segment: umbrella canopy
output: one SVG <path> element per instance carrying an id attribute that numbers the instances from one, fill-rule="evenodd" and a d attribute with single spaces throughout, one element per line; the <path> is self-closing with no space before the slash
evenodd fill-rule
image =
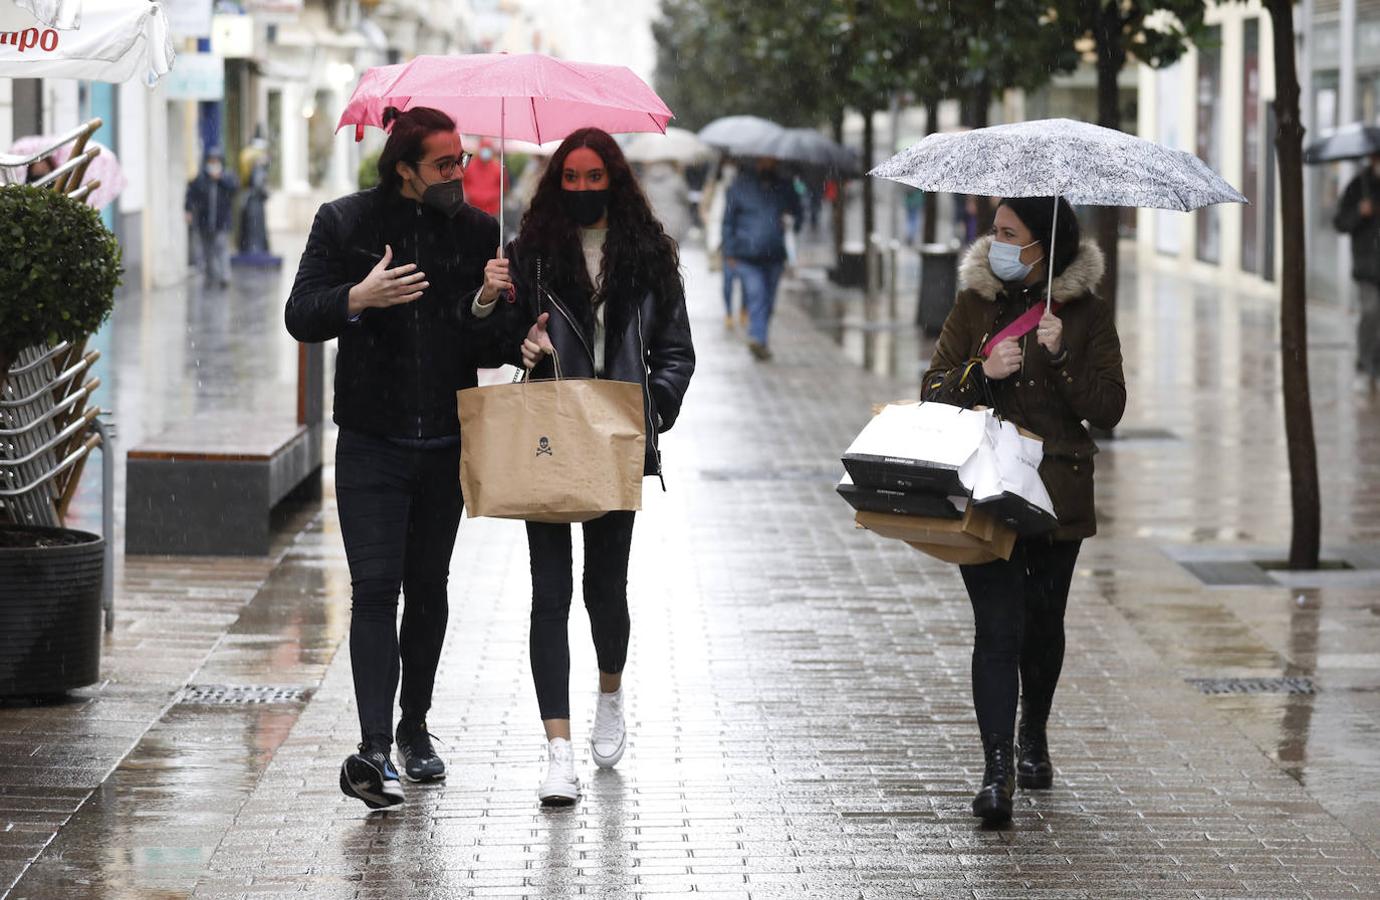
<path id="1" fill-rule="evenodd" d="M 485 144 L 497 150 L 502 154 L 511 153 L 533 156 L 552 156 L 562 141 L 549 141 L 543 144 L 537 144 L 527 141 L 509 139 L 505 140 L 493 139 L 487 136 L 462 134 L 462 147 L 467 153 L 478 154 Z"/>
<path id="2" fill-rule="evenodd" d="M 1075 204 L 1146 207 L 1185 211 L 1217 203 L 1249 201 L 1197 157 L 1115 130 L 1067 119 L 1051 119 L 982 128 L 960 133 L 935 133 L 872 170 L 871 174 L 930 191 L 1004 197 L 1053 196 L 1056 225 L 1060 196 Z M 1048 266 L 1047 304 L 1052 302 L 1053 266 Z"/>
<path id="3" fill-rule="evenodd" d="M 583 127 L 597 127 L 612 133 L 664 131 L 673 115 L 652 89 L 627 67 L 564 61 L 540 54 L 477 54 L 465 56 L 420 56 L 405 64 L 367 70 L 336 126 L 356 125 L 356 137 L 361 140 L 363 126 L 382 127 L 382 111 L 390 105 L 404 111 L 416 107 L 433 107 L 454 117 L 462 132 L 541 143 L 561 138 Z"/>
<path id="4" fill-rule="evenodd" d="M 688 130 L 673 127 L 667 129 L 664 135 L 648 134 L 634 135 L 624 146 L 625 157 L 630 161 L 639 163 L 670 162 L 690 165 L 711 160 L 715 157 L 715 150 Z"/>
<path id="5" fill-rule="evenodd" d="M 0 0 L 0 32 L 21 30 L 30 26 L 35 19 L 40 26 L 64 30 L 71 30 L 80 26 L 83 0 Z"/>
<path id="6" fill-rule="evenodd" d="M 391 106 L 403 111 L 417 107 L 431 107 L 450 114 L 462 133 L 499 138 L 501 152 L 509 139 L 540 144 L 561 139 L 582 128 L 596 127 L 611 133 L 648 132 L 664 133 L 672 114 L 653 90 L 627 67 L 562 61 L 542 54 L 497 54 L 460 56 L 419 56 L 407 63 L 367 70 L 342 114 L 336 130 L 354 124 L 356 140 L 362 140 L 364 126 L 382 127 L 383 110 Z M 500 179 L 500 238 L 504 232 L 503 183 Z"/>
<path id="7" fill-rule="evenodd" d="M 124 189 L 127 183 L 118 159 L 110 149 L 95 141 L 87 141 L 86 150 L 96 149 L 100 152 L 88 165 L 82 184 L 98 180 L 101 184 L 84 201 L 98 209 L 113 201 Z M 31 135 L 20 138 L 10 147 L 9 154 L 19 157 L 28 157 L 52 145 L 58 138 L 46 136 Z M 69 143 L 59 147 L 51 154 L 57 167 L 62 166 L 70 157 L 73 146 Z"/>
<path id="8" fill-rule="evenodd" d="M 959 133 L 933 134 L 875 168 L 870 174 L 931 191 L 1001 197 L 1032 196 L 1062 196 L 1074 204 L 1144 207 L 1186 211 L 1218 203 L 1248 201 L 1198 157 L 1118 131 L 1067 119 L 1051 119 L 996 126 Z"/>
<path id="9" fill-rule="evenodd" d="M 407 68 L 405 63 L 391 65 L 371 67 L 365 70 L 336 128 L 337 132 L 347 124 L 356 124 L 355 141 L 362 141 L 366 124 L 381 128 L 384 108 L 394 104 L 393 99 L 387 96 L 387 87 Z M 351 116 L 351 122 L 346 123 L 346 116 Z"/>
<path id="10" fill-rule="evenodd" d="M 80 27 L 69 31 L 59 31 L 44 27 L 28 12 L 28 25 L 23 28 L 0 31 L 0 75 L 15 78 L 49 78 L 82 79 L 122 83 L 137 77 L 151 87 L 170 70 L 175 54 L 169 34 L 167 18 L 160 4 L 146 0 L 82 0 Z"/>
<path id="11" fill-rule="evenodd" d="M 1352 123 L 1325 134 L 1321 139 L 1309 145 L 1304 152 L 1304 163 L 1313 164 L 1363 158 L 1380 152 L 1380 127 L 1365 125 L 1361 123 Z"/>
<path id="12" fill-rule="evenodd" d="M 844 174 L 853 175 L 859 174 L 861 169 L 858 156 L 854 151 L 835 142 L 813 129 L 803 128 L 784 129 L 758 143 L 746 145 L 741 154 L 747 156 L 768 157 L 809 167 L 834 170 Z"/>
<path id="13" fill-rule="evenodd" d="M 706 143 L 735 156 L 752 155 L 750 150 L 780 136 L 784 129 L 775 123 L 759 117 L 747 115 L 736 115 L 717 119 L 704 126 L 698 133 L 698 137 Z"/>

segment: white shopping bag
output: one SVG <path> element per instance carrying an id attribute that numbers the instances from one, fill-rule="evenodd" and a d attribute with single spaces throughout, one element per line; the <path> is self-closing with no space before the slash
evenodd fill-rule
<path id="1" fill-rule="evenodd" d="M 969 493 L 970 489 L 960 479 L 960 469 L 971 460 L 987 440 L 989 423 L 995 420 L 990 410 L 970 410 L 942 403 L 890 404 L 870 421 L 842 456 L 844 466 L 856 485 L 868 488 L 940 494 L 944 496 Z"/>
<path id="2" fill-rule="evenodd" d="M 1038 471 L 1043 457 L 1042 440 L 1021 431 L 1014 423 L 993 418 L 988 422 L 981 447 L 959 471 L 960 480 L 971 493 L 973 504 L 994 515 L 1022 535 L 1041 534 L 1052 530 L 1059 525 L 1051 499 Z"/>

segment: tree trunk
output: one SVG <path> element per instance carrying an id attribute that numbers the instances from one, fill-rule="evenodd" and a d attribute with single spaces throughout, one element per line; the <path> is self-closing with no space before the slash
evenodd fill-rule
<path id="1" fill-rule="evenodd" d="M 832 203 L 832 222 L 835 256 L 835 265 L 841 260 L 846 233 L 846 225 L 845 180 L 840 176 L 836 181 L 836 196 Z M 844 115 L 843 108 L 835 109 L 831 125 L 835 142 L 842 146 L 844 138 Z"/>
<path id="2" fill-rule="evenodd" d="M 1097 48 L 1097 91 L 1098 125 L 1121 131 L 1121 116 L 1118 78 L 1126 60 L 1120 3 L 1106 2 L 1100 7 L 1095 32 Z M 1094 232 L 1097 243 L 1105 256 L 1106 268 L 1098 291 L 1115 311 L 1119 270 L 1118 252 L 1120 208 L 1100 205 L 1094 212 Z"/>
<path id="3" fill-rule="evenodd" d="M 875 225 L 875 202 L 874 179 L 865 176 L 862 181 L 863 193 L 863 236 L 865 248 L 870 247 Z M 875 144 L 874 111 L 870 109 L 863 109 L 862 114 L 864 122 L 863 132 L 862 167 L 865 173 L 874 166 Z"/>
<path id="4" fill-rule="evenodd" d="M 939 207 L 937 193 L 932 191 L 926 191 L 924 202 L 923 244 L 934 244 L 937 234 L 937 223 Z M 925 131 L 927 136 L 937 131 L 938 103 L 934 101 L 930 101 L 925 104 L 926 116 L 926 122 Z"/>
<path id="5" fill-rule="evenodd" d="M 989 127 L 990 122 L 990 109 L 993 92 L 990 81 L 984 78 L 975 85 L 971 97 L 971 106 L 969 112 L 969 124 L 973 129 Z M 976 235 L 981 236 L 992 230 L 996 209 L 996 202 L 992 197 L 974 196 L 977 220 L 976 225 Z"/>
<path id="6" fill-rule="evenodd" d="M 1300 90 L 1296 66 L 1292 0 L 1266 0 L 1273 24 L 1277 131 L 1275 140 L 1278 157 L 1283 250 L 1280 311 L 1284 414 L 1291 482 L 1292 526 L 1289 560 L 1290 569 L 1317 569 L 1320 555 L 1320 496 L 1316 443 L 1311 408 L 1307 344 L 1304 214 L 1302 172 L 1302 146 L 1304 131 L 1300 116 Z"/>

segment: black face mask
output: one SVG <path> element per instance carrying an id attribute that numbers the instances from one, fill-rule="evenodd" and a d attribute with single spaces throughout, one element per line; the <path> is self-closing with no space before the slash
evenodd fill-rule
<path id="1" fill-rule="evenodd" d="M 567 215 L 581 227 L 590 227 L 604 217 L 608 207 L 609 190 L 561 190 L 562 204 Z"/>
<path id="2" fill-rule="evenodd" d="M 454 218 L 464 206 L 465 201 L 462 181 L 458 178 L 450 181 L 439 182 L 428 186 L 423 193 L 422 200 L 424 204 L 437 210 L 449 218 Z"/>

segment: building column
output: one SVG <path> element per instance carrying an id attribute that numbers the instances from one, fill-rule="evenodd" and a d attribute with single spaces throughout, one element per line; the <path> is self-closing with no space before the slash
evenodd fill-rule
<path id="1" fill-rule="evenodd" d="M 354 150 L 354 128 L 348 126 L 334 135 L 332 143 L 332 158 L 328 182 L 333 195 L 338 196 L 354 192 L 357 188 L 356 169 Z M 348 101 L 353 85 L 343 88 L 337 86 L 332 88 L 332 99 L 333 109 L 344 109 Z"/>
<path id="2" fill-rule="evenodd" d="M 1224 143 L 1221 175 L 1240 190 L 1245 191 L 1244 178 L 1243 137 L 1245 128 L 1244 91 L 1244 65 L 1245 19 L 1261 14 L 1256 9 L 1242 10 L 1233 5 L 1221 21 L 1223 116 Z M 1221 217 L 1221 270 L 1233 278 L 1242 274 L 1243 206 L 1239 204 L 1226 204 Z"/>
<path id="3" fill-rule="evenodd" d="M 0 146 L 8 148 L 14 142 L 13 123 L 14 110 L 13 103 L 13 79 L 3 78 L 0 82 Z"/>
<path id="4" fill-rule="evenodd" d="M 284 193 L 302 195 L 310 191 L 307 164 L 309 149 L 306 122 L 302 112 L 306 96 L 302 85 L 289 82 L 282 85 L 282 115 L 281 130 L 283 185 Z"/>
<path id="5" fill-rule="evenodd" d="M 1340 48 L 1338 96 L 1338 127 L 1355 122 L 1358 113 L 1357 104 L 1357 77 L 1356 54 L 1357 30 L 1356 0 L 1340 0 Z M 1344 309 L 1352 310 L 1357 302 L 1355 286 L 1351 277 L 1351 239 L 1349 235 L 1338 235 L 1337 277 L 1338 293 Z M 1341 184 L 1344 188 L 1359 171 L 1353 162 L 1341 163 Z"/>

